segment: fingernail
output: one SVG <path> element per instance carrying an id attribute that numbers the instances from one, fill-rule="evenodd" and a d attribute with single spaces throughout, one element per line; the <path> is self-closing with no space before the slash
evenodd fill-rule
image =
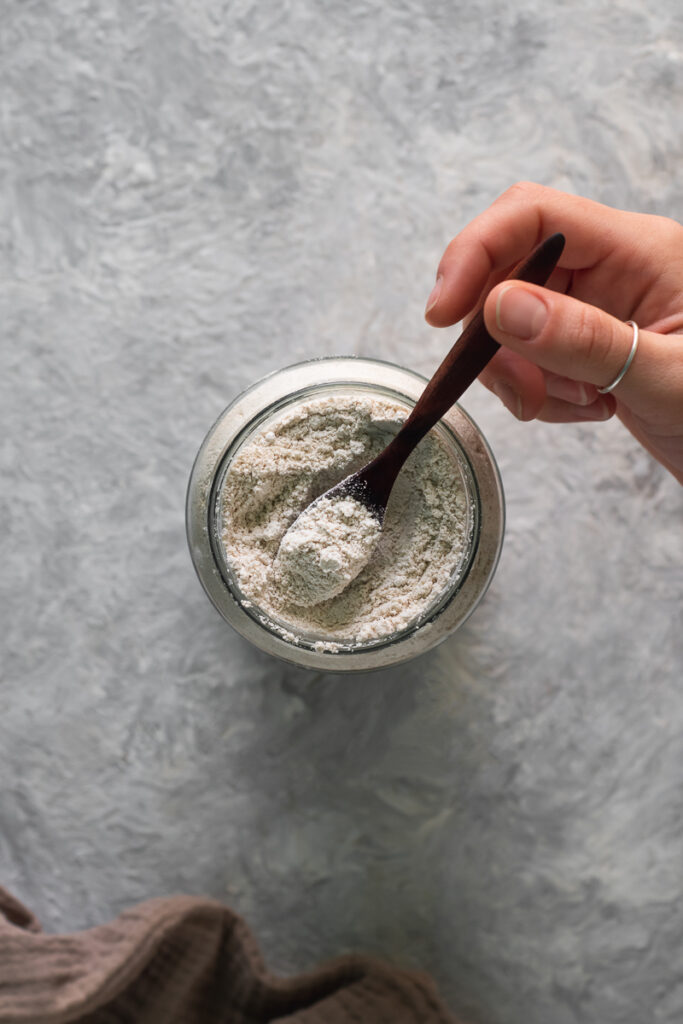
<path id="1" fill-rule="evenodd" d="M 425 310 L 425 314 L 435 307 L 439 299 L 443 281 L 442 276 L 439 276 L 428 298 Z"/>
<path id="2" fill-rule="evenodd" d="M 522 419 L 522 406 L 521 397 L 514 390 L 511 386 L 503 382 L 497 382 L 491 386 L 491 389 L 496 395 L 507 409 L 520 420 Z"/>
<path id="3" fill-rule="evenodd" d="M 590 405 L 583 408 L 578 408 L 573 413 L 581 420 L 608 420 L 612 413 L 608 403 L 602 397 L 596 401 L 592 401 Z"/>
<path id="4" fill-rule="evenodd" d="M 602 421 L 610 418 L 612 411 L 609 405 L 603 400 L 598 400 L 585 407 L 577 407 L 575 414 L 577 418 L 592 421 Z"/>
<path id="5" fill-rule="evenodd" d="M 502 289 L 498 296 L 496 307 L 496 322 L 499 329 L 504 332 L 524 340 L 528 340 L 540 333 L 547 317 L 547 310 L 543 301 L 522 287 L 512 285 Z"/>
<path id="6" fill-rule="evenodd" d="M 590 395 L 585 384 L 558 375 L 546 374 L 546 392 L 548 396 L 560 399 L 579 406 L 586 406 L 595 401 L 596 397 L 595 389 L 591 387 Z"/>

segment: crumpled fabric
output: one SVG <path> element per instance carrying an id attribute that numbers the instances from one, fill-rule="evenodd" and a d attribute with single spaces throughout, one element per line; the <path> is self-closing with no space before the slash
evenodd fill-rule
<path id="1" fill-rule="evenodd" d="M 0 1024 L 64 1024 L 76 1021 L 86 1024 L 264 1024 L 275 1021 L 308 1024 L 457 1024 L 426 975 L 397 969 L 372 958 L 357 956 L 341 957 L 309 973 L 286 979 L 274 976 L 266 968 L 255 941 L 245 922 L 235 912 L 212 900 L 181 895 L 151 900 L 123 912 L 113 922 L 74 934 L 54 935 L 44 934 L 36 918 L 16 899 L 0 886 Z"/>

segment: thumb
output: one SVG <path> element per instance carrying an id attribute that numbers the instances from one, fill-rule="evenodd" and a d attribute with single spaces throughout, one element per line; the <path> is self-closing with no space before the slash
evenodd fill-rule
<path id="1" fill-rule="evenodd" d="M 487 329 L 500 344 L 520 354 L 546 371 L 605 388 L 614 381 L 629 357 L 633 340 L 633 328 L 598 308 L 561 294 L 526 283 L 513 283 L 506 281 L 495 287 L 487 297 L 484 312 Z M 638 347 L 629 369 L 614 391 L 616 397 L 634 409 L 648 407 L 666 387 L 671 371 L 671 354 L 660 335 L 640 330 Z"/>

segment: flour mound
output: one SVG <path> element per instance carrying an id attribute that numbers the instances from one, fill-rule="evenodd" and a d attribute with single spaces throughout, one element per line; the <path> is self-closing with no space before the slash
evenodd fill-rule
<path id="1" fill-rule="evenodd" d="M 284 596 L 300 607 L 310 607 L 339 595 L 368 563 L 381 533 L 380 522 L 364 505 L 351 496 L 322 497 L 306 509 L 295 521 L 282 540 L 274 563 L 275 573 Z"/>
<path id="2" fill-rule="evenodd" d="M 314 640 L 317 650 L 339 650 L 341 645 L 368 643 L 406 629 L 441 597 L 467 552 L 469 532 L 468 505 L 459 470 L 436 432 L 430 432 L 411 454 L 393 486 L 380 534 L 371 545 L 368 531 L 380 528 L 366 523 L 368 537 L 354 526 L 354 541 L 369 559 L 356 575 L 350 569 L 358 551 L 354 547 L 347 563 L 339 552 L 344 533 L 343 519 L 331 533 L 337 535 L 310 544 L 304 541 L 286 557 L 292 537 L 279 552 L 290 528 L 313 500 L 368 463 L 393 439 L 411 408 L 388 398 L 347 392 L 296 402 L 267 421 L 236 453 L 225 476 L 220 499 L 221 541 L 238 586 L 256 614 L 268 616 L 286 639 L 303 635 Z M 342 585 L 335 595 L 319 601 L 320 588 L 334 580 Z M 303 582 L 286 568 L 303 564 Z"/>

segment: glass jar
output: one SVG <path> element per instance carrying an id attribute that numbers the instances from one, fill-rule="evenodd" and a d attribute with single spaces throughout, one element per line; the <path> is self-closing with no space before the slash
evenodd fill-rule
<path id="1" fill-rule="evenodd" d="M 483 435 L 469 416 L 456 403 L 435 428 L 450 455 L 467 498 L 468 539 L 463 556 L 440 597 L 404 630 L 371 641 L 336 644 L 334 650 L 321 650 L 321 636 L 290 633 L 285 623 L 272 618 L 243 595 L 231 569 L 220 537 L 222 480 L 238 450 L 269 422 L 289 408 L 308 400 L 332 394 L 353 394 L 388 399 L 412 408 L 421 394 L 427 381 L 420 375 L 387 362 L 350 356 L 319 359 L 297 364 L 277 371 L 248 388 L 229 405 L 209 431 L 197 455 L 189 482 L 186 511 L 187 536 L 193 563 L 207 595 L 226 621 L 261 650 L 306 668 L 338 672 L 369 671 L 406 661 L 436 646 L 459 628 L 483 598 L 497 566 L 504 533 L 504 497 L 498 468 Z"/>

